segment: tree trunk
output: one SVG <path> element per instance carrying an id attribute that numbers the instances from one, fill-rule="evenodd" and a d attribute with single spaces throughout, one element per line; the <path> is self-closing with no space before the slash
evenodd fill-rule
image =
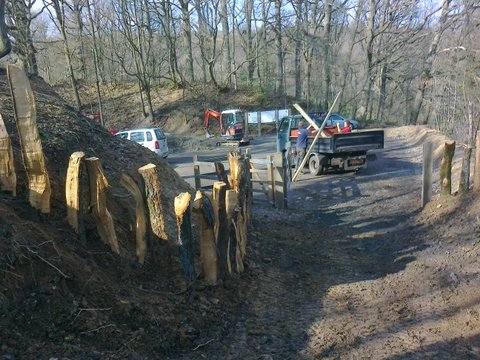
<path id="1" fill-rule="evenodd" d="M 105 244 L 110 245 L 112 251 L 118 254 L 120 253 L 119 246 L 111 214 L 107 209 L 106 196 L 105 192 L 109 185 L 104 173 L 99 159 L 95 157 L 86 158 L 86 163 L 90 186 L 90 207 L 92 212 L 92 216 L 96 224 L 101 239 Z"/>
<path id="2" fill-rule="evenodd" d="M 0 58 L 2 58 L 10 53 L 11 49 L 11 44 L 10 40 L 8 36 L 7 30 L 5 22 L 5 0 L 0 0 Z"/>
<path id="3" fill-rule="evenodd" d="M 322 107 L 325 110 L 329 108 L 329 103 L 331 83 L 330 63 L 331 31 L 331 25 L 332 7 L 333 5 L 331 0 L 326 0 L 324 7 L 325 14 L 324 23 L 324 44 L 322 58 L 323 58 L 324 82 L 324 91 Z"/>
<path id="4" fill-rule="evenodd" d="M 473 183 L 473 191 L 478 192 L 480 189 L 480 131 L 477 131 L 476 135 L 475 158 L 474 170 Z"/>
<path id="5" fill-rule="evenodd" d="M 455 141 L 446 141 L 445 143 L 444 156 L 441 164 L 440 171 L 441 195 L 451 195 L 451 174 L 453 157 L 455 152 L 455 145 L 456 145 Z"/>
<path id="6" fill-rule="evenodd" d="M 252 16 L 254 1 L 252 0 L 245 0 L 245 19 L 246 25 L 247 47 L 246 55 L 247 59 L 247 79 L 249 84 L 251 85 L 253 81 L 253 78 L 255 70 L 255 64 L 256 62 L 254 58 L 253 46 L 252 27 Z"/>
<path id="7" fill-rule="evenodd" d="M 275 43 L 276 65 L 275 78 L 276 76 L 275 85 L 275 91 L 276 95 L 283 95 L 283 60 L 282 39 L 282 35 L 281 12 L 282 0 L 275 0 Z"/>
<path id="8" fill-rule="evenodd" d="M 411 109 L 409 124 L 415 124 L 419 123 L 418 119 L 424 98 L 425 91 L 427 84 L 432 78 L 432 74 L 433 62 L 436 55 L 441 36 L 445 29 L 449 13 L 450 13 L 450 4 L 452 0 L 443 0 L 442 5 L 442 10 L 440 18 L 436 27 L 432 41 L 423 65 L 423 70 L 419 82 L 419 86 L 416 93 L 413 105 Z M 427 119 L 425 119 L 420 123 L 425 124 Z"/>
<path id="9" fill-rule="evenodd" d="M 301 77 L 302 73 L 301 62 L 302 38 L 303 37 L 302 32 L 303 8 L 303 0 L 296 0 L 296 14 L 295 37 L 295 51 L 294 64 L 295 72 L 295 99 L 300 100 L 302 95 L 302 81 Z"/>
<path id="10" fill-rule="evenodd" d="M 183 36 L 184 46 L 186 54 L 186 77 L 187 81 L 192 82 L 194 81 L 193 54 L 192 53 L 192 40 L 190 19 L 190 15 L 188 7 L 189 7 L 189 0 L 180 0 L 180 4 L 182 12 L 183 30 Z"/>
<path id="11" fill-rule="evenodd" d="M 194 256 L 193 251 L 193 242 L 191 222 L 191 208 L 190 204 L 191 196 L 187 191 L 175 197 L 174 204 L 177 226 L 177 240 L 180 250 L 180 258 L 186 277 L 191 281 L 195 280 Z"/>
<path id="12" fill-rule="evenodd" d="M 25 168 L 28 178 L 29 200 L 31 206 L 39 210 L 43 213 L 50 213 L 51 190 L 49 177 L 45 163 L 45 159 L 39 134 L 36 122 L 36 109 L 33 92 L 31 88 L 29 80 L 24 72 L 20 69 L 12 65 L 7 65 L 7 76 L 12 96 L 17 129 Z"/>
<path id="13" fill-rule="evenodd" d="M 222 49 L 223 47 L 223 60 L 224 72 L 227 77 L 225 78 L 225 82 L 227 86 L 231 86 L 231 79 L 228 75 L 231 71 L 231 65 L 232 61 L 231 56 L 231 50 L 229 36 L 230 31 L 229 30 L 228 15 L 227 4 L 227 0 L 221 0 L 221 18 L 223 38 L 222 42 L 223 44 Z"/>

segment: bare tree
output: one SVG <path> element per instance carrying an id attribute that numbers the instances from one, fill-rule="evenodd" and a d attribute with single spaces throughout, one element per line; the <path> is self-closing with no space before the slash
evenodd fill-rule
<path id="1" fill-rule="evenodd" d="M 0 0 L 0 58 L 1 58 L 7 55 L 11 50 L 11 44 L 8 35 L 6 27 L 5 18 L 5 0 Z"/>

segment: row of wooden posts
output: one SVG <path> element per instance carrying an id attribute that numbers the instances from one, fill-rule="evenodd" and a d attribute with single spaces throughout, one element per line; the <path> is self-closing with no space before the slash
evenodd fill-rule
<path id="1" fill-rule="evenodd" d="M 440 167 L 440 181 L 441 195 L 446 196 L 451 195 L 452 191 L 452 178 L 451 180 L 453 159 L 455 153 L 456 141 L 445 141 L 443 157 Z M 423 165 L 422 172 L 423 176 L 421 198 L 422 208 L 432 199 L 433 148 L 433 143 L 426 141 L 423 146 Z M 462 161 L 458 193 L 467 193 L 470 189 L 470 167 L 472 151 L 472 147 L 465 146 Z M 476 152 L 473 179 L 473 191 L 480 191 L 480 131 L 478 131 L 476 138 Z"/>
<path id="2" fill-rule="evenodd" d="M 288 204 L 287 200 L 288 182 L 288 169 L 285 157 L 280 153 L 268 154 L 265 159 L 253 158 L 248 147 L 243 153 L 240 149 L 239 154 L 244 156 L 246 162 L 250 195 L 253 199 L 253 192 L 259 191 L 264 193 L 270 203 L 279 209 L 286 209 Z M 210 189 L 212 185 L 202 186 L 202 178 L 206 179 L 213 175 L 217 177 L 219 181 L 229 182 L 224 165 L 221 161 L 212 162 L 200 161 L 198 155 L 193 155 L 193 167 L 195 190 Z M 201 166 L 214 169 L 214 171 L 201 172 Z M 227 154 L 228 163 L 230 164 L 230 154 Z M 255 184 L 259 184 L 260 188 L 256 187 Z"/>
<path id="3" fill-rule="evenodd" d="M 212 282 L 225 278 L 230 273 L 241 273 L 244 269 L 244 260 L 246 252 L 248 223 L 251 217 L 251 206 L 252 202 L 248 160 L 241 154 L 233 152 L 229 154 L 230 177 L 223 176 L 223 181 L 215 182 L 211 197 L 198 190 L 193 201 L 189 192 L 179 194 L 174 200 L 174 208 L 177 225 L 177 242 L 180 252 L 180 260 L 184 271 L 188 279 L 193 280 L 199 275 Z M 107 195 L 108 181 L 104 174 L 100 159 L 93 157 L 86 158 L 84 152 L 74 152 L 70 157 L 66 177 L 65 193 L 68 222 L 83 241 L 86 241 L 85 222 L 86 208 L 90 209 L 89 213 L 94 221 L 101 240 L 110 247 L 113 252 L 120 254 L 120 249 L 112 217 L 107 207 Z M 15 118 L 21 147 L 23 163 L 28 177 L 27 181 L 29 201 L 31 206 L 43 213 L 51 213 L 51 188 L 40 137 L 36 123 L 36 112 L 33 94 L 29 81 L 22 70 L 9 65 L 6 70 L 14 104 Z M 156 165 L 148 164 L 139 168 L 137 172 L 141 175 L 140 184 L 130 175 L 122 174 L 120 182 L 135 198 L 136 214 L 135 220 L 136 238 L 136 253 L 139 263 L 144 264 L 148 248 L 147 236 L 152 235 L 160 241 L 169 241 L 165 229 L 164 211 L 161 200 L 162 188 Z M 9 191 L 16 197 L 17 178 L 11 141 L 4 122 L 0 115 L 0 187 L 2 191 Z M 194 247 L 194 235 L 192 231 L 192 209 L 199 227 L 200 274 L 196 274 Z M 82 173 L 85 166 L 88 178 L 89 204 L 83 204 L 82 194 L 88 190 L 82 188 Z"/>

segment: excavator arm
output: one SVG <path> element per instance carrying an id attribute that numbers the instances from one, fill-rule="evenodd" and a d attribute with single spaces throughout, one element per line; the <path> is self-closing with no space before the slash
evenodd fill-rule
<path id="1" fill-rule="evenodd" d="M 204 114 L 204 128 L 206 132 L 206 136 L 208 137 L 212 137 L 213 136 L 209 131 L 209 127 L 211 118 L 214 118 L 219 124 L 220 131 L 223 132 L 223 127 L 221 123 L 221 113 L 217 111 L 207 108 L 206 107 Z"/>

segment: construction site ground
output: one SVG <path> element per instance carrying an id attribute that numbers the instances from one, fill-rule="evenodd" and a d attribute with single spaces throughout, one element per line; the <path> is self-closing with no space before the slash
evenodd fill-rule
<path id="1" fill-rule="evenodd" d="M 193 147 L 186 153 L 173 152 L 167 162 L 137 145 L 118 140 L 95 124 L 84 125 L 69 108 L 59 104 L 56 96 L 39 82 L 36 86 L 39 128 L 53 186 L 52 215 L 42 215 L 28 205 L 24 172 L 19 171 L 19 194 L 15 199 L 8 193 L 0 194 L 0 359 L 373 359 L 410 359 L 414 358 L 473 359 L 480 357 L 480 239 L 480 200 L 477 193 L 439 198 L 438 193 L 438 171 L 444 136 L 424 128 L 408 127 L 386 129 L 386 147 L 367 168 L 357 173 L 334 172 L 316 178 L 306 173 L 290 186 L 287 210 L 275 209 L 259 195 L 254 200 L 244 273 L 232 276 L 214 287 L 199 279 L 188 284 L 173 256 L 148 258 L 144 267 L 135 262 L 133 240 L 133 201 L 118 183 L 122 172 L 134 173 L 139 166 L 153 161 L 158 167 L 165 198 L 172 200 L 178 192 L 194 190 L 173 171 L 187 164 L 193 152 L 217 153 L 219 149 Z M 93 227 L 89 228 L 87 243 L 82 244 L 66 223 L 62 190 L 69 153 L 82 149 L 100 158 L 110 184 L 109 204 L 116 226 L 122 251 L 121 256 L 115 255 L 101 242 Z M 428 139 L 435 144 L 435 179 L 434 200 L 421 210 L 420 203 L 422 144 Z M 0 84 L 0 98 L 9 133 L 15 134 L 12 106 L 8 99 L 8 90 L 2 77 Z M 175 237 L 175 221 L 169 201 L 165 206 L 168 233 Z M 454 171 L 453 190 L 457 188 L 462 147 L 458 145 Z M 271 137 L 257 147 L 259 157 L 275 148 Z M 15 156 L 20 159 L 18 140 L 14 138 Z"/>

